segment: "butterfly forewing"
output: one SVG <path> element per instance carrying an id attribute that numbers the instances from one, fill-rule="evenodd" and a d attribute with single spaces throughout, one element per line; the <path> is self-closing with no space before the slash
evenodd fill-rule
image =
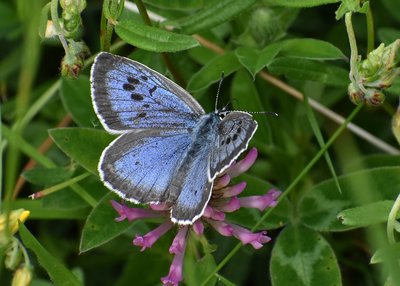
<path id="1" fill-rule="evenodd" d="M 100 53 L 96 58 L 91 71 L 92 91 L 93 104 L 97 114 L 105 128 L 112 133 L 122 133 L 134 129 L 156 128 L 177 129 L 193 128 L 195 125 L 199 116 L 205 113 L 202 107 L 183 89 L 169 79 L 139 63 L 132 60 L 107 53 Z"/>
<path id="2" fill-rule="evenodd" d="M 210 166 L 210 175 L 212 179 L 231 165 L 231 164 L 243 151 L 247 149 L 249 143 L 257 128 L 257 122 L 253 119 L 251 115 L 245 112 L 239 112 L 237 111 L 228 113 L 219 124 L 218 129 L 218 138 L 215 142 L 214 147 L 212 150 L 212 154 Z"/>

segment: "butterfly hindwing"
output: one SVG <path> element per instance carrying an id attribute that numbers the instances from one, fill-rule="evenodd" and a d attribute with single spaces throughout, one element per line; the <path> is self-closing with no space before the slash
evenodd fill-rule
<path id="1" fill-rule="evenodd" d="M 213 181 L 209 179 L 210 158 L 213 145 L 205 143 L 197 150 L 185 158 L 177 172 L 174 180 L 169 187 L 169 194 L 177 194 L 177 197 L 174 197 L 171 212 L 171 220 L 180 224 L 191 224 L 202 215 L 211 195 Z M 210 138 L 214 134 L 209 134 Z"/>
<path id="2" fill-rule="evenodd" d="M 194 100 L 192 96 L 179 86 L 162 75 L 135 61 L 103 52 L 98 55 L 93 65 L 91 73 L 92 91 L 92 98 L 94 107 L 97 114 L 105 128 L 111 133 L 122 133 L 134 129 L 156 128 L 177 129 L 193 128 L 199 116 L 205 113 L 202 107 Z"/>
<path id="3" fill-rule="evenodd" d="M 249 113 L 243 112 L 235 111 L 227 114 L 219 123 L 218 130 L 219 137 L 215 142 L 214 148 L 212 149 L 212 153 L 210 167 L 210 176 L 213 178 L 230 166 L 233 161 L 245 150 L 246 150 L 249 142 L 257 129 L 257 123 Z"/>
<path id="4" fill-rule="evenodd" d="M 105 185 L 126 200 L 138 203 L 161 202 L 167 201 L 169 196 L 167 190 L 182 159 L 182 153 L 188 148 L 191 139 L 187 133 L 165 132 L 161 132 L 155 129 L 149 129 L 136 132 L 132 132 L 121 135 L 116 139 L 104 150 L 99 163 L 99 170 L 100 176 Z"/>

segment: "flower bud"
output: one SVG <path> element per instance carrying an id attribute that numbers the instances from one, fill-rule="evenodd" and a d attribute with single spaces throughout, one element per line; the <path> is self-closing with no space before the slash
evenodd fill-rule
<path id="1" fill-rule="evenodd" d="M 364 94 L 361 90 L 356 87 L 355 87 L 354 83 L 351 82 L 348 87 L 348 94 L 350 99 L 354 104 L 358 105 L 364 102 Z"/>
<path id="2" fill-rule="evenodd" d="M 399 144 L 400 144 L 400 104 L 396 112 L 393 117 L 392 122 L 392 131 Z"/>
<path id="3" fill-rule="evenodd" d="M 24 266 L 20 268 L 14 273 L 14 276 L 12 282 L 12 286 L 29 286 L 32 278 L 32 273 L 30 267 Z"/>
<path id="4" fill-rule="evenodd" d="M 18 230 L 19 226 L 18 221 L 24 222 L 27 218 L 29 216 L 30 212 L 23 209 L 18 209 L 10 212 L 8 220 L 8 226 L 6 222 L 6 218 L 5 214 L 1 214 L 0 217 L 0 245 L 5 244 L 8 240 L 6 236 L 7 232 L 8 233 L 12 235 L 15 234 Z M 8 231 L 5 230 L 6 226 L 8 227 Z"/>
<path id="5" fill-rule="evenodd" d="M 367 93 L 365 96 L 365 102 L 370 106 L 377 106 L 381 105 L 384 102 L 385 98 L 385 97 L 384 93 L 380 90 L 376 89 L 369 89 L 368 88 Z"/>

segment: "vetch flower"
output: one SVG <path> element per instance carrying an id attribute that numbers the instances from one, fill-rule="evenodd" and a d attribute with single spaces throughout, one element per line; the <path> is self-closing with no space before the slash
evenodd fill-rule
<path id="1" fill-rule="evenodd" d="M 263 211 L 268 207 L 274 207 L 281 192 L 273 189 L 263 195 L 258 196 L 240 197 L 236 197 L 245 190 L 246 182 L 239 183 L 233 186 L 229 185 L 231 179 L 247 171 L 254 163 L 257 157 L 257 149 L 253 148 L 247 154 L 245 158 L 229 167 L 225 172 L 215 179 L 212 192 L 211 198 L 206 207 L 202 217 L 195 221 L 192 225 L 178 226 L 178 231 L 168 251 L 174 255 L 173 261 L 167 276 L 161 278 L 163 285 L 177 285 L 183 280 L 183 262 L 185 250 L 189 235 L 203 236 L 205 226 L 209 226 L 223 236 L 232 236 L 241 241 L 243 245 L 247 244 L 251 245 L 254 249 L 258 249 L 271 240 L 267 235 L 266 231 L 254 233 L 244 227 L 231 223 L 227 218 L 226 213 L 231 213 L 236 211 L 242 207 L 247 208 L 253 208 Z M 116 219 L 118 222 L 126 219 L 130 221 L 148 218 L 164 218 L 164 222 L 153 230 L 142 236 L 137 234 L 133 242 L 134 245 L 141 247 L 141 251 L 151 247 L 159 238 L 175 226 L 170 219 L 169 205 L 165 203 L 155 204 L 150 204 L 150 208 L 146 209 L 140 208 L 131 208 L 125 205 L 112 201 L 112 205 L 119 215 Z"/>
<path id="2" fill-rule="evenodd" d="M 17 209 L 11 211 L 8 218 L 8 225 L 7 223 L 5 214 L 0 214 L 0 245 L 6 243 L 8 240 L 6 236 L 6 234 L 12 235 L 16 233 L 17 232 L 19 227 L 19 222 L 17 221 L 23 222 L 27 219 L 30 214 L 30 212 L 26 210 L 22 209 Z M 6 230 L 6 225 L 8 228 L 8 233 Z"/>

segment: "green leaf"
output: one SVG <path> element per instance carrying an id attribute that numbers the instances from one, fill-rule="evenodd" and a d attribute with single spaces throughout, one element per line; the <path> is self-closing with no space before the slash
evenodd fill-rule
<path id="1" fill-rule="evenodd" d="M 340 272 L 335 254 L 331 247 L 323 236 L 314 231 L 302 226 L 287 226 L 280 234 L 274 245 L 272 252 L 270 268 L 272 285 L 278 286 L 283 285 L 309 286 L 334 285 L 342 285 Z"/>
<path id="2" fill-rule="evenodd" d="M 235 110 L 241 110 L 249 112 L 259 112 L 265 111 L 261 102 L 260 97 L 256 88 L 255 83 L 250 76 L 245 70 L 241 70 L 235 73 L 232 83 L 231 92 L 232 105 Z M 254 139 L 259 141 L 263 145 L 272 143 L 272 137 L 268 120 L 275 120 L 276 118 L 269 118 L 264 114 L 259 115 L 252 115 L 257 118 L 258 124 L 258 128 L 254 136 Z"/>
<path id="3" fill-rule="evenodd" d="M 280 50 L 280 54 L 289 57 L 297 57 L 306 59 L 321 60 L 336 60 L 340 59 L 344 60 L 346 57 L 339 48 L 328 42 L 320 40 L 308 38 L 310 39 L 305 38 L 303 39 L 292 39 L 280 42 L 281 47 Z"/>
<path id="4" fill-rule="evenodd" d="M 271 5 L 281 6 L 295 8 L 295 7 L 299 8 L 306 7 L 311 7 L 320 6 L 325 4 L 336 3 L 340 1 L 341 0 L 268 0 L 268 3 Z"/>
<path id="5" fill-rule="evenodd" d="M 384 167 L 361 171 L 338 177 L 340 185 L 342 189 L 342 193 L 337 193 L 335 181 L 331 179 L 323 182 L 307 191 L 307 192 L 301 200 L 299 207 L 299 213 L 300 221 L 313 229 L 321 231 L 342 231 L 350 229 L 355 227 L 343 225 L 337 218 L 338 214 L 344 210 L 373 203 L 377 201 L 388 200 L 394 200 L 398 194 L 398 189 L 392 186 L 400 185 L 400 167 Z"/>
<path id="6" fill-rule="evenodd" d="M 273 60 L 268 66 L 269 72 L 280 75 L 284 75 L 290 79 L 299 80 L 308 80 L 320 82 L 329 85 L 337 86 L 342 87 L 346 87 L 349 81 L 348 76 L 348 71 L 342 68 L 323 62 L 313 61 L 305 59 L 290 57 L 280 57 Z"/>
<path id="7" fill-rule="evenodd" d="M 253 77 L 272 61 L 278 53 L 281 48 L 280 44 L 273 44 L 266 47 L 261 51 L 254 48 L 246 47 L 240 47 L 235 50 L 235 54 L 242 65 L 251 73 Z"/>
<path id="8" fill-rule="evenodd" d="M 309 103 L 309 99 L 307 93 L 304 93 L 304 103 L 307 115 L 307 117 L 310 123 L 310 125 L 314 133 L 319 145 L 322 149 L 325 144 L 325 141 L 323 137 L 322 133 L 319 127 L 318 122 L 311 107 Z M 333 164 L 328 150 L 325 151 L 324 157 L 332 176 L 334 179 L 336 183 L 339 193 L 341 193 L 341 188 L 339 183 L 337 177 L 336 171 Z"/>
<path id="9" fill-rule="evenodd" d="M 202 30 L 209 29 L 215 27 L 220 24 L 228 21 L 241 13 L 247 9 L 254 4 L 257 0 L 222 0 L 220 1 L 209 1 L 205 7 L 200 11 L 194 14 L 177 21 L 169 21 L 165 23 L 167 25 L 171 24 L 181 28 L 183 33 L 188 34 L 192 34 Z"/>
<path id="10" fill-rule="evenodd" d="M 193 37 L 170 32 L 162 29 L 141 24 L 137 22 L 126 19 L 121 19 L 115 27 L 115 31 L 120 38 L 132 45 L 145 50 L 156 52 L 173 52 L 185 50 L 198 46 L 200 44 Z"/>
<path id="11" fill-rule="evenodd" d="M 113 208 L 110 202 L 113 199 L 117 199 L 115 195 L 110 192 L 101 199 L 96 207 L 94 207 L 88 217 L 83 228 L 82 233 L 80 244 L 80 252 L 85 252 L 96 247 L 100 246 L 123 233 L 133 226 L 134 223 L 130 222 L 126 220 L 120 222 L 116 222 L 115 219 L 118 215 L 116 211 Z"/>
<path id="12" fill-rule="evenodd" d="M 100 156 L 103 151 L 115 137 L 103 131 L 94 129 L 84 128 L 60 128 L 49 130 L 49 134 L 58 147 L 71 158 L 76 161 L 89 171 L 97 175 L 97 167 Z"/>
<path id="13" fill-rule="evenodd" d="M 146 0 L 142 1 L 144 2 L 162 9 L 181 10 L 192 10 L 201 8 L 203 4 L 203 1 L 193 0 L 171 0 L 167 1 L 163 0 Z"/>
<path id="14" fill-rule="evenodd" d="M 343 211 L 338 214 L 338 219 L 341 220 L 344 225 L 355 227 L 363 227 L 374 224 L 382 223 L 387 221 L 391 208 L 393 207 L 394 201 L 388 200 L 380 201 L 358 207 L 347 209 Z M 400 217 L 400 214 L 397 216 Z"/>
<path id="15" fill-rule="evenodd" d="M 233 283 L 223 276 L 222 276 L 217 273 L 216 275 L 218 279 L 223 285 L 228 286 L 235 286 L 237 285 Z"/>
<path id="16" fill-rule="evenodd" d="M 78 79 L 73 79 L 66 77 L 62 77 L 60 92 L 61 98 L 65 108 L 71 115 L 75 123 L 82 127 L 86 127 L 101 126 L 95 113 L 92 104 L 90 93 L 90 82 L 89 77 L 84 75 L 80 75 Z"/>
<path id="17" fill-rule="evenodd" d="M 375 264 L 384 262 L 387 258 L 389 256 L 396 259 L 397 260 L 400 256 L 400 242 L 393 244 L 377 250 L 371 258 L 371 264 Z"/>
<path id="18" fill-rule="evenodd" d="M 200 285 L 199 283 L 206 280 L 206 279 L 215 268 L 216 267 L 216 263 L 213 256 L 208 253 L 203 257 L 199 259 L 194 251 L 187 251 L 185 255 L 184 262 L 184 277 L 185 283 L 189 286 L 195 286 Z M 205 285 L 215 285 L 218 278 L 214 277 Z"/>
<path id="19" fill-rule="evenodd" d="M 394 18 L 399 22 L 400 22 L 400 14 L 397 12 L 400 11 L 400 3 L 399 1 L 387 0 L 383 0 L 381 1 L 386 8 L 390 15 Z"/>
<path id="20" fill-rule="evenodd" d="M 49 207 L 43 206 L 42 200 L 21 199 L 14 201 L 13 206 L 16 208 L 23 208 L 30 211 L 29 219 L 58 219 L 75 220 L 73 219 L 81 220 L 86 219 L 88 214 L 89 214 L 90 208 L 85 206 L 81 208 L 77 207 L 78 208 L 65 208 Z"/>
<path id="21" fill-rule="evenodd" d="M 73 171 L 62 168 L 50 168 L 36 167 L 38 168 L 28 170 L 23 172 L 22 176 L 29 182 L 35 185 L 42 186 L 51 186 L 62 182 L 72 177 Z"/>
<path id="22" fill-rule="evenodd" d="M 71 271 L 69 270 L 62 264 L 42 246 L 23 224 L 20 224 L 19 228 L 19 232 L 23 242 L 26 247 L 30 249 L 35 253 L 37 257 L 39 262 L 47 272 L 55 285 L 64 286 L 83 285 Z"/>
<path id="23" fill-rule="evenodd" d="M 351 12 L 352 13 L 358 12 L 359 13 L 367 13 L 367 12 L 369 8 L 369 3 L 367 0 L 361 7 L 360 4 L 361 4 L 359 0 L 341 0 L 341 3 L 339 7 L 335 13 L 336 15 L 336 20 L 338 20 L 342 18 L 344 14 Z"/>
<path id="24" fill-rule="evenodd" d="M 394 42 L 395 40 L 400 39 L 400 31 L 399 29 L 389 28 L 380 28 L 377 33 L 378 37 L 386 46 Z"/>
<path id="25" fill-rule="evenodd" d="M 220 56 L 213 59 L 200 69 L 197 73 L 193 75 L 189 82 L 186 89 L 190 92 L 197 92 L 206 88 L 212 84 L 212 83 L 217 82 L 221 79 L 221 74 L 223 71 L 225 76 L 226 76 L 241 68 L 241 66 L 239 62 L 233 53 L 227 53 L 221 56 Z"/>

